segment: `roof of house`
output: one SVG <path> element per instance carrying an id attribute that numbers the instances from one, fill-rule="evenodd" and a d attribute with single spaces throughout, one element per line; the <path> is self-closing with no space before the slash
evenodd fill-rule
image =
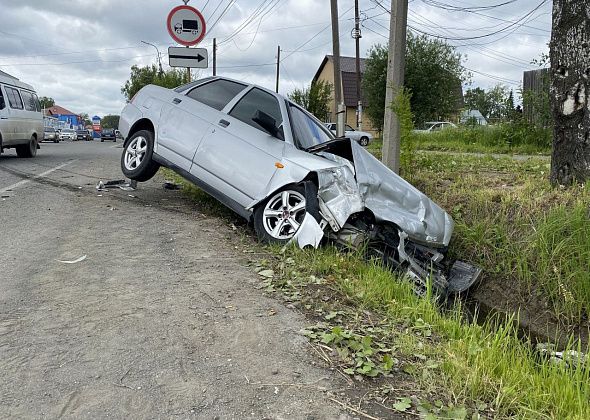
<path id="1" fill-rule="evenodd" d="M 78 115 L 60 106 L 56 105 L 53 106 L 47 109 L 48 116 L 49 115 Z"/>
<path id="2" fill-rule="evenodd" d="M 358 103 L 358 99 L 356 91 L 356 58 L 352 57 L 340 56 L 340 64 L 342 84 L 344 102 L 347 107 L 356 107 Z M 323 60 L 314 76 L 313 81 L 317 81 L 326 64 L 330 61 L 333 62 L 333 55 L 326 55 Z M 362 58 L 361 57 L 360 62 L 361 77 L 365 70 L 366 66 L 366 59 Z"/>

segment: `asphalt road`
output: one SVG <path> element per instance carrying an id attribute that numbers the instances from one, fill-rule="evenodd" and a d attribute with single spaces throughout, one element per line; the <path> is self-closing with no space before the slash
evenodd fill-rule
<path id="1" fill-rule="evenodd" d="M 119 169 L 120 143 L 80 142 L 44 143 L 35 159 L 19 159 L 11 149 L 0 156 L 0 250 L 0 418 L 147 418 L 326 419 L 348 417 L 323 394 L 322 390 L 344 387 L 337 375 L 316 365 L 306 340 L 296 332 L 308 324 L 301 315 L 264 296 L 255 273 L 246 266 L 250 240 L 241 238 L 223 220 L 200 213 L 198 205 L 187 201 L 179 191 L 163 190 L 161 177 L 139 185 L 138 190 L 96 192 L 96 182 L 123 178 Z"/>

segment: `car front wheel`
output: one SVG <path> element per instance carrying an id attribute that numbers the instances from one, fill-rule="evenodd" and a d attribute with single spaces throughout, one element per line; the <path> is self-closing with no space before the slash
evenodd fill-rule
<path id="1" fill-rule="evenodd" d="M 152 178 L 158 170 L 160 165 L 153 160 L 154 137 L 153 133 L 147 130 L 141 130 L 134 134 L 127 142 L 121 158 L 121 165 L 124 175 L 133 180 L 143 182 Z"/>
<path id="2" fill-rule="evenodd" d="M 255 210 L 254 215 L 254 228 L 259 240 L 266 243 L 285 244 L 295 235 L 304 219 L 307 211 L 307 203 L 304 185 L 290 185 L 275 193 Z"/>
<path id="3" fill-rule="evenodd" d="M 365 136 L 364 136 L 359 140 L 359 144 L 362 146 L 366 147 L 369 143 L 369 138 Z"/>

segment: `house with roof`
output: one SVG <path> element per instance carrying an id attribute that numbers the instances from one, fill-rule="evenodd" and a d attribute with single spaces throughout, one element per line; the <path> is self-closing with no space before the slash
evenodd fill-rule
<path id="1" fill-rule="evenodd" d="M 342 96 L 346 109 L 345 122 L 350 126 L 356 128 L 357 124 L 357 119 L 356 115 L 359 98 L 357 96 L 357 92 L 356 85 L 357 81 L 356 68 L 356 59 L 353 57 L 340 56 L 340 60 L 341 78 L 342 84 L 341 88 Z M 314 83 L 320 80 L 331 84 L 335 88 L 334 84 L 334 60 L 332 55 L 326 55 L 313 78 Z M 367 114 L 363 112 L 362 119 L 362 127 L 363 131 L 375 132 L 379 129 L 374 126 Z M 331 121 L 326 122 L 336 122 L 336 110 L 333 98 L 331 104 Z M 361 80 L 365 71 L 366 59 L 360 59 Z M 363 97 L 363 103 L 366 107 L 366 101 Z"/>
<path id="2" fill-rule="evenodd" d="M 44 110 L 45 116 L 50 117 L 57 119 L 59 128 L 65 128 L 80 129 L 84 128 L 84 122 L 80 115 L 74 113 L 58 105 L 55 105 L 51 107 Z"/>

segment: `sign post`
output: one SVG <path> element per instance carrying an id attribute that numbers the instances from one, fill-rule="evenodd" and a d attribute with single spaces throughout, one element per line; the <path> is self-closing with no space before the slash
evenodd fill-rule
<path id="1" fill-rule="evenodd" d="M 187 1 L 183 0 L 185 4 L 172 9 L 168 15 L 167 20 L 167 28 L 170 35 L 175 42 L 187 48 L 169 47 L 169 63 L 171 67 L 186 67 L 188 74 L 188 80 L 190 83 L 190 68 L 208 68 L 208 54 L 206 49 L 191 49 L 190 47 L 199 43 L 204 37 L 206 33 L 206 23 L 204 18 L 198 10 L 192 7 L 187 5 Z"/>

